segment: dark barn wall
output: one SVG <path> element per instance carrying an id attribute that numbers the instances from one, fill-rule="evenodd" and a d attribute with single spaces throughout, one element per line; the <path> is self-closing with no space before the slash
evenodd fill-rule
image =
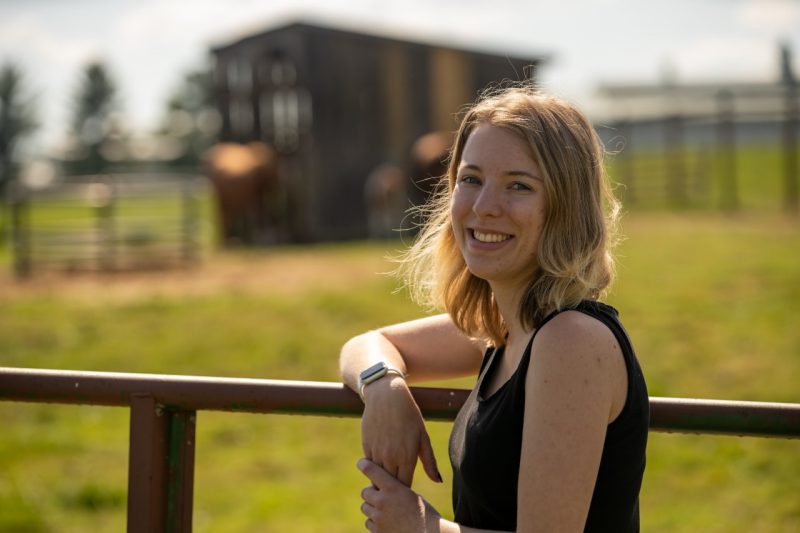
<path id="1" fill-rule="evenodd" d="M 311 210 L 315 232 L 322 240 L 365 236 L 366 218 L 363 206 L 363 185 L 366 174 L 383 160 L 383 116 L 380 77 L 380 51 L 369 37 L 328 35 L 324 32 L 315 32 L 309 36 L 310 70 L 315 73 L 311 85 L 315 110 L 313 155 L 315 166 Z"/>
<path id="2" fill-rule="evenodd" d="M 409 150 L 415 139 L 434 130 L 454 131 L 457 125 L 457 112 L 491 82 L 521 79 L 524 67 L 536 62 L 404 41 L 303 24 L 292 24 L 215 49 L 217 95 L 223 122 L 221 141 L 247 142 L 259 139 L 275 146 L 281 154 L 285 188 L 283 240 L 297 241 L 359 238 L 367 236 L 367 219 L 364 201 L 364 183 L 371 170 L 386 162 L 408 169 Z"/>
<path id="3" fill-rule="evenodd" d="M 308 155 L 312 145 L 313 103 L 308 81 L 314 77 L 308 73 L 306 41 L 303 34 L 288 27 L 245 39 L 232 45 L 215 50 L 216 61 L 215 80 L 218 97 L 218 107 L 222 116 L 222 128 L 220 140 L 224 142 L 240 142 L 263 141 L 275 147 L 281 155 L 282 197 L 281 227 L 274 229 L 278 234 L 277 240 L 301 241 L 311 239 L 313 232 L 310 219 L 311 189 L 309 181 L 313 175 L 313 160 Z"/>

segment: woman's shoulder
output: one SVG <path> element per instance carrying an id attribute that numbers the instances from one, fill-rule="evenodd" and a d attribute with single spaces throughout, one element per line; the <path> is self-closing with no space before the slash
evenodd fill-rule
<path id="1" fill-rule="evenodd" d="M 596 317 L 576 309 L 561 311 L 541 326 L 534 339 L 531 348 L 531 370 L 551 372 L 555 375 L 565 374 L 564 379 L 595 377 L 611 383 L 615 383 L 626 376 L 624 355 L 616 337 L 607 324 Z"/>
<path id="2" fill-rule="evenodd" d="M 549 317 L 536 334 L 533 344 L 549 345 L 554 343 L 558 345 L 576 345 L 587 344 L 594 345 L 599 339 L 614 339 L 614 335 L 607 325 L 595 311 L 603 311 L 607 309 L 616 314 L 615 310 L 611 307 L 601 303 L 592 301 L 585 301 L 575 308 L 563 310 Z"/>

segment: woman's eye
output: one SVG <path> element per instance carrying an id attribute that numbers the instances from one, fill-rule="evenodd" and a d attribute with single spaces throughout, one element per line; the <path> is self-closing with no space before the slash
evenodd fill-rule
<path id="1" fill-rule="evenodd" d="M 519 191 L 529 191 L 533 189 L 529 186 L 523 183 L 519 182 L 514 182 L 511 186 L 512 190 Z"/>
<path id="2" fill-rule="evenodd" d="M 474 184 L 479 184 L 480 182 L 478 178 L 474 176 L 469 175 L 465 175 L 460 178 L 461 183 Z"/>

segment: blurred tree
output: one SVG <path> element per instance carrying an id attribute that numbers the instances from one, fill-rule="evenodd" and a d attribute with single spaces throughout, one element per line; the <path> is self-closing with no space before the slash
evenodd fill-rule
<path id="1" fill-rule="evenodd" d="M 14 64 L 6 63 L 0 70 L 0 200 L 5 199 L 9 183 L 14 179 L 16 169 L 14 156 L 15 148 L 23 138 L 33 132 L 37 125 L 35 117 L 33 99 L 27 95 L 21 71 Z"/>
<path id="2" fill-rule="evenodd" d="M 159 133 L 173 140 L 177 148 L 171 163 L 179 166 L 196 165 L 205 151 L 216 141 L 220 120 L 214 104 L 212 76 L 210 70 L 200 69 L 186 73 L 167 104 L 166 114 Z"/>
<path id="3" fill-rule="evenodd" d="M 74 114 L 72 124 L 72 133 L 74 137 L 74 148 L 70 158 L 74 161 L 68 166 L 70 171 L 80 173 L 100 173 L 106 169 L 108 161 L 104 154 L 103 147 L 114 127 L 112 113 L 115 107 L 116 88 L 105 65 L 100 62 L 92 62 L 85 67 L 74 101 Z"/>
<path id="4" fill-rule="evenodd" d="M 8 192 L 10 183 L 15 179 L 18 165 L 15 159 L 15 151 L 22 140 L 36 129 L 37 125 L 34 108 L 34 102 L 27 92 L 21 71 L 14 64 L 6 63 L 0 69 L 0 243 L 5 242 L 8 215 L 6 207 L 6 196 Z"/>

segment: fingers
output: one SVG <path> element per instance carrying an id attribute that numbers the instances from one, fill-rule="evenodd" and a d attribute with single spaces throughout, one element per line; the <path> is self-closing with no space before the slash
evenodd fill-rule
<path id="1" fill-rule="evenodd" d="M 361 505 L 360 510 L 367 518 L 365 522 L 365 528 L 370 531 L 374 531 L 375 527 L 374 521 L 375 517 L 377 500 L 379 496 L 379 491 L 372 486 L 367 486 L 361 491 L 361 496 L 364 501 Z"/>
<path id="2" fill-rule="evenodd" d="M 364 446 L 365 450 L 364 457 L 382 468 L 391 475 L 399 480 L 405 485 L 410 487 L 413 480 L 414 474 L 419 453 L 420 444 L 419 439 L 425 434 L 407 439 L 409 442 L 402 444 L 399 449 L 393 449 L 389 447 L 372 447 Z"/>
<path id="3" fill-rule="evenodd" d="M 362 458 L 357 463 L 358 468 L 379 490 L 390 487 L 398 482 L 394 477 L 381 467 L 366 458 Z"/>
<path id="4" fill-rule="evenodd" d="M 430 479 L 436 482 L 442 483 L 443 481 L 440 473 L 438 469 L 437 463 L 431 443 L 427 432 L 425 432 L 421 435 L 420 442 L 419 457 L 425 471 Z"/>
<path id="5" fill-rule="evenodd" d="M 411 487 L 413 480 L 414 473 L 416 464 L 416 457 L 415 459 L 411 464 L 404 467 L 399 468 L 396 476 L 399 481 L 408 487 Z"/>
<path id="6" fill-rule="evenodd" d="M 365 522 L 365 528 L 370 531 L 375 531 L 375 525 L 374 521 L 376 510 L 375 505 L 378 495 L 378 491 L 372 486 L 368 486 L 363 489 L 361 495 L 363 501 L 360 507 L 360 511 L 368 518 Z"/>
<path id="7" fill-rule="evenodd" d="M 375 508 L 371 505 L 365 502 L 363 502 L 360 509 L 361 511 L 367 518 L 372 519 L 374 518 Z"/>
<path id="8" fill-rule="evenodd" d="M 394 478 L 398 478 L 398 476 L 400 469 L 399 467 L 394 465 L 389 464 L 385 464 L 383 465 L 378 465 L 380 466 L 388 473 Z"/>
<path id="9" fill-rule="evenodd" d="M 398 478 L 401 468 L 395 464 L 391 462 L 387 461 L 381 462 L 377 457 L 373 456 L 367 456 L 366 458 L 373 463 L 381 468 L 393 477 Z M 416 460 L 416 458 L 413 459 Z"/>
<path id="10" fill-rule="evenodd" d="M 398 477 L 398 473 L 400 469 L 396 461 L 391 460 L 391 456 L 384 451 L 382 454 L 380 449 L 374 449 L 370 446 L 362 439 L 362 446 L 365 458 L 381 467 L 394 477 Z"/>
<path id="11" fill-rule="evenodd" d="M 362 490 L 361 495 L 362 500 L 368 504 L 374 507 L 378 504 L 379 491 L 373 486 L 371 485 L 366 487 Z"/>

